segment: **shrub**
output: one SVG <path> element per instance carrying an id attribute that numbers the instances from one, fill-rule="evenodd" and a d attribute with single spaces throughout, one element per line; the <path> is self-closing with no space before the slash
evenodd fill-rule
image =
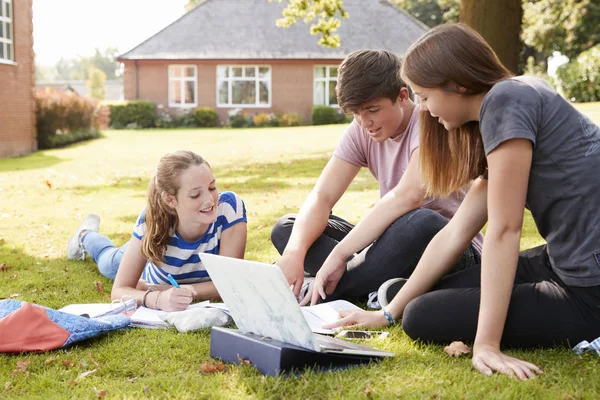
<path id="1" fill-rule="evenodd" d="M 269 114 L 263 113 L 258 113 L 260 114 L 256 114 L 253 118 L 254 126 L 259 127 L 264 127 L 269 126 L 270 120 Z"/>
<path id="2" fill-rule="evenodd" d="M 254 116 L 253 119 L 254 126 L 259 127 L 273 127 L 280 126 L 280 116 L 276 116 L 276 115 L 272 113 L 266 114 L 268 113 L 261 113 Z"/>
<path id="3" fill-rule="evenodd" d="M 245 116 L 240 108 L 236 108 L 228 111 L 229 120 L 228 125 L 233 128 L 238 128 L 249 127 L 253 126 L 253 120 Z"/>
<path id="4" fill-rule="evenodd" d="M 38 145 L 40 149 L 50 148 L 75 142 L 99 135 L 96 128 L 99 124 L 95 114 L 97 105 L 97 101 L 78 96 L 73 92 L 54 91 L 47 89 L 35 91 L 34 98 L 35 104 Z M 73 132 L 84 132 L 76 135 L 69 135 Z M 57 136 L 63 136 L 60 140 Z"/>
<path id="5" fill-rule="evenodd" d="M 295 126 L 299 126 L 303 125 L 303 118 L 297 113 L 284 113 L 279 116 L 278 121 L 279 119 L 279 126 L 286 127 Z"/>
<path id="6" fill-rule="evenodd" d="M 585 102 L 600 101 L 600 44 L 597 45 L 583 52 L 574 60 L 562 66 L 557 69 L 557 84 L 559 91 L 569 100 L 579 102 Z"/>
<path id="7" fill-rule="evenodd" d="M 134 101 L 130 101 L 123 104 L 110 104 L 110 127 L 117 129 L 122 129 L 133 124 L 140 128 L 150 128 L 155 127 L 156 117 L 155 105 L 149 101 L 138 100 Z"/>
<path id="8" fill-rule="evenodd" d="M 320 105 L 315 105 L 312 110 L 312 115 L 311 117 L 313 125 L 339 124 L 346 122 L 346 116 L 340 109 L 328 106 Z"/>
<path id="9" fill-rule="evenodd" d="M 82 131 L 77 131 L 65 133 L 64 132 L 59 134 L 46 137 L 43 143 L 38 140 L 38 147 L 41 149 L 45 149 L 62 147 L 78 142 L 91 139 L 102 137 L 102 135 L 99 131 L 94 129 Z"/>
<path id="10" fill-rule="evenodd" d="M 215 127 L 219 126 L 219 122 L 216 110 L 210 107 L 198 107 L 193 112 L 193 116 L 196 122 L 196 126 L 201 127 Z"/>

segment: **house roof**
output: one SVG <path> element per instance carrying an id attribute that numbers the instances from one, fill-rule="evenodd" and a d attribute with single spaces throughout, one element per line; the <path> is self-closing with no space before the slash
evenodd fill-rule
<path id="1" fill-rule="evenodd" d="M 400 55 L 404 53 L 412 43 L 428 29 L 425 25 L 394 5 L 388 0 L 343 0 L 343 6 L 350 16 L 343 20 L 339 31 L 341 46 L 335 49 L 317 45 L 318 37 L 309 34 L 309 26 L 300 21 L 290 28 L 278 28 L 275 21 L 280 18 L 287 1 L 281 3 L 264 0 L 207 0 L 131 50 L 118 57 L 119 61 L 132 60 L 165 59 L 169 60 L 218 59 L 342 59 L 352 51 L 360 49 L 385 49 Z"/>

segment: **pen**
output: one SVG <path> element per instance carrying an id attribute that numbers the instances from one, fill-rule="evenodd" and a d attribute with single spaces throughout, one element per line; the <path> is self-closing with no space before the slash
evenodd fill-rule
<path id="1" fill-rule="evenodd" d="M 168 279 L 172 285 L 176 288 L 180 288 L 180 286 L 177 282 L 173 277 L 171 274 L 169 274 L 167 275 Z"/>

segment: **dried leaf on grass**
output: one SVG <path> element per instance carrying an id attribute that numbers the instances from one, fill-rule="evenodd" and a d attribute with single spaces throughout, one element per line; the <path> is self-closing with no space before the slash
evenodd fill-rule
<path id="1" fill-rule="evenodd" d="M 92 362 L 97 368 L 101 368 L 101 366 L 94 358 L 91 353 L 90 351 L 89 354 L 88 352 L 90 358 Z"/>
<path id="2" fill-rule="evenodd" d="M 215 364 L 208 362 L 204 362 L 200 367 L 200 372 L 206 374 L 220 372 L 224 371 L 225 367 L 223 362 L 219 362 Z"/>
<path id="3" fill-rule="evenodd" d="M 95 281 L 95 287 L 97 292 L 102 293 L 104 291 L 104 287 L 103 283 L 99 281 Z"/>
<path id="4" fill-rule="evenodd" d="M 48 358 L 45 361 L 45 365 L 49 365 L 54 363 L 55 362 L 59 360 L 60 356 L 58 355 L 56 355 L 56 356 Z"/>
<path id="5" fill-rule="evenodd" d="M 471 353 L 472 349 L 461 341 L 454 341 L 449 345 L 444 348 L 444 351 L 449 355 L 453 357 L 458 357 Z"/>
<path id="6" fill-rule="evenodd" d="M 238 363 L 241 365 L 251 365 L 251 362 L 248 360 L 242 359 L 239 354 L 237 355 Z"/>
<path id="7" fill-rule="evenodd" d="M 4 264 L 0 264 L 0 272 L 4 272 L 8 270 L 9 268 L 10 270 L 10 266 L 7 264 L 6 264 L 2 263 Z"/>
<path id="8" fill-rule="evenodd" d="M 29 373 L 27 369 L 30 363 L 29 359 L 25 361 L 17 361 L 15 370 L 13 370 L 11 374 L 14 375 L 19 374 L 23 374 L 28 377 Z"/>
<path id="9" fill-rule="evenodd" d="M 99 390 L 95 387 L 93 387 L 94 392 L 95 391 L 97 398 L 98 398 L 102 399 L 106 397 L 106 391 L 104 390 Z"/>

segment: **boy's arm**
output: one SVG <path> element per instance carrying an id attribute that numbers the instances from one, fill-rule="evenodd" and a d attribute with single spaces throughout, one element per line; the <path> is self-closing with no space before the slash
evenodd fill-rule
<path id="1" fill-rule="evenodd" d="M 419 149 L 417 148 L 412 154 L 409 164 L 400 181 L 395 188 L 379 200 L 373 209 L 366 214 L 352 231 L 338 244 L 327 258 L 317 275 L 310 297 L 306 297 L 302 300 L 301 306 L 310 300 L 312 305 L 317 303 L 319 295 L 323 300 L 334 291 L 345 270 L 348 257 L 375 241 L 394 221 L 404 214 L 421 206 L 425 196 L 425 190 L 421 187 L 419 167 Z"/>
<path id="2" fill-rule="evenodd" d="M 289 284 L 294 286 L 293 291 L 297 296 L 302 287 L 304 272 L 304 259 L 309 248 L 324 231 L 326 227 L 330 212 L 346 190 L 361 168 L 334 156 L 328 162 L 317 181 L 315 186 L 303 204 L 297 216 L 288 242 L 282 256 L 277 263 L 282 269 Z"/>
<path id="3" fill-rule="evenodd" d="M 357 225 L 334 249 L 335 257 L 344 260 L 356 252 L 364 248 L 380 237 L 387 228 L 397 219 L 403 215 L 421 206 L 425 197 L 425 191 L 421 184 L 419 168 L 419 149 L 417 148 L 412 154 L 408 167 L 396 187 L 379 200 L 375 206 L 365 215 Z"/>

